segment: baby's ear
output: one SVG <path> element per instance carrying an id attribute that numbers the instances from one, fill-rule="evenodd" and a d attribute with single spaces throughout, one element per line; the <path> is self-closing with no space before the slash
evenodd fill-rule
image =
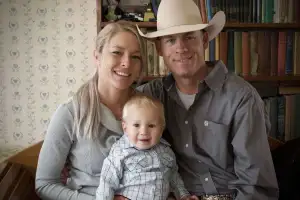
<path id="1" fill-rule="evenodd" d="M 122 126 L 123 132 L 126 132 L 127 126 L 125 121 L 123 119 L 122 122 Z"/>

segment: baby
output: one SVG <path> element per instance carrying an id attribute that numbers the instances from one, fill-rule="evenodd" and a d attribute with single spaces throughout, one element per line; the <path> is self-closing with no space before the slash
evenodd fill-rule
<path id="1" fill-rule="evenodd" d="M 100 184 L 96 192 L 96 200 L 113 200 L 114 195 L 121 195 L 131 200 L 166 200 L 168 196 L 169 192 L 174 192 L 176 199 L 184 200 L 198 200 L 197 196 L 191 196 L 184 186 L 184 184 L 179 174 L 175 156 L 168 142 L 161 138 L 165 126 L 164 109 L 162 104 L 158 101 L 146 96 L 133 96 L 125 105 L 123 109 L 122 124 L 124 134 L 112 147 L 108 156 L 104 161 L 100 178 Z"/>

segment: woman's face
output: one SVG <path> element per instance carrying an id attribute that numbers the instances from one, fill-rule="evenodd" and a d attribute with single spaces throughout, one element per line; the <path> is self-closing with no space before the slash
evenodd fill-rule
<path id="1" fill-rule="evenodd" d="M 118 89 L 126 89 L 131 86 L 132 83 L 137 80 L 140 75 L 142 64 L 141 56 L 140 47 L 139 43 L 135 35 L 129 32 L 119 32 L 113 36 L 110 40 L 106 42 L 101 53 L 95 54 L 96 56 L 98 70 L 99 80 L 101 80 L 108 84 L 113 86 Z"/>

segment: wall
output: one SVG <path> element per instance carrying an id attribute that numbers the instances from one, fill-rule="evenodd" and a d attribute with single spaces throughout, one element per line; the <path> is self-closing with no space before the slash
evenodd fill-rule
<path id="1" fill-rule="evenodd" d="M 94 45 L 94 41 L 96 34 L 96 14 L 95 12 L 96 2 L 91 0 L 0 0 L 0 153 L 5 154 L 5 149 L 10 148 L 10 151 L 26 147 L 43 139 L 45 130 L 49 122 L 51 115 L 59 104 L 67 100 L 70 95 L 86 80 L 93 74 L 94 68 L 92 56 Z"/>

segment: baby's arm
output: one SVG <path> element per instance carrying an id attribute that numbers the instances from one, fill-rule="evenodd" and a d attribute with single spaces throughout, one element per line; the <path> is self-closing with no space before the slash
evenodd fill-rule
<path id="1" fill-rule="evenodd" d="M 186 189 L 184 185 L 184 183 L 179 173 L 178 172 L 178 167 L 176 162 L 176 158 L 172 150 L 170 149 L 168 153 L 174 158 L 173 161 L 174 161 L 173 164 L 171 176 L 170 184 L 176 198 L 176 199 L 185 200 L 197 200 L 199 199 L 195 196 L 191 196 L 189 192 Z"/>
<path id="2" fill-rule="evenodd" d="M 119 187 L 119 183 L 122 176 L 123 171 L 121 161 L 122 156 L 118 155 L 119 151 L 115 150 L 117 149 L 113 146 L 110 153 L 106 159 L 104 160 L 101 172 L 100 179 L 100 183 L 98 189 L 97 187 L 96 196 L 96 200 L 113 200 L 114 198 L 115 192 Z"/>

